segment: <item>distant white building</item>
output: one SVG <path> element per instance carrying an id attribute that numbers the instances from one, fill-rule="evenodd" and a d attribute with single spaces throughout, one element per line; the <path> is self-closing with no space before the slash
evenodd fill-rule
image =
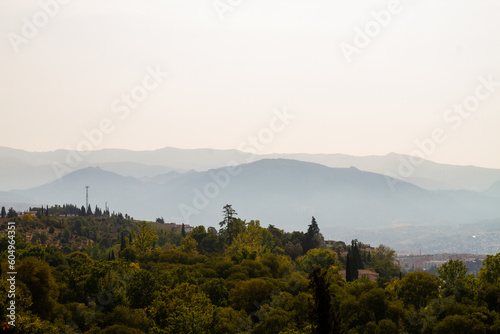
<path id="1" fill-rule="evenodd" d="M 431 269 L 433 267 L 439 267 L 443 264 L 447 262 L 448 261 L 441 261 L 436 260 L 432 261 L 428 261 L 423 263 L 423 269 L 426 270 Z"/>

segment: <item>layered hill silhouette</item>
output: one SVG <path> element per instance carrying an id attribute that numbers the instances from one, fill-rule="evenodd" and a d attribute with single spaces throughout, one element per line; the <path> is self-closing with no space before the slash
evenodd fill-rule
<path id="1" fill-rule="evenodd" d="M 16 189 L 27 189 L 45 184 L 72 172 L 89 167 L 96 167 L 124 176 L 132 176 L 136 178 L 151 179 L 171 172 L 182 173 L 189 170 L 202 171 L 226 166 L 230 164 L 243 164 L 264 159 L 276 159 L 281 158 L 316 163 L 330 167 L 345 168 L 353 166 L 361 170 L 385 175 L 412 183 L 428 190 L 462 190 L 484 191 L 500 180 L 500 170 L 468 166 L 461 166 L 438 164 L 424 159 L 420 165 L 414 165 L 408 156 L 393 153 L 383 156 L 373 156 L 359 157 L 340 154 L 284 154 L 254 155 L 236 150 L 188 149 L 166 148 L 148 151 L 135 151 L 119 149 L 107 149 L 85 152 L 79 152 L 68 150 L 59 150 L 48 152 L 29 152 L 10 148 L 0 147 L 0 192 Z"/>
<path id="2" fill-rule="evenodd" d="M 12 195 L 41 204 L 85 203 L 85 186 L 90 186 L 90 205 L 103 207 L 106 202 L 114 210 L 124 212 L 141 219 L 154 219 L 161 216 L 167 221 L 183 222 L 198 225 L 217 226 L 222 219 L 222 207 L 226 204 L 231 204 L 241 217 L 247 219 L 259 219 L 264 225 L 271 224 L 287 229 L 305 229 L 314 214 L 326 231 L 338 228 L 372 228 L 403 224 L 449 224 L 468 223 L 500 217 L 500 198 L 488 194 L 469 191 L 430 191 L 409 183 L 379 174 L 362 171 L 354 167 L 346 168 L 333 168 L 318 164 L 286 159 L 265 159 L 231 168 L 226 167 L 200 172 L 170 173 L 142 180 L 132 177 L 127 177 L 97 168 L 87 168 L 73 172 L 57 180 L 44 185 L 24 190 L 10 191 Z M 397 182 L 396 188 L 390 185 Z"/>

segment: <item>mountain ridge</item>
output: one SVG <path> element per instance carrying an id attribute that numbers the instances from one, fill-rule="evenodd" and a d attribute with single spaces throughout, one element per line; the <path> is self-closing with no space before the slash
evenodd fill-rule
<path id="1" fill-rule="evenodd" d="M 470 191 L 431 191 L 403 181 L 397 181 L 399 186 L 392 190 L 389 183 L 396 181 L 380 174 L 363 171 L 356 168 L 334 168 L 314 163 L 285 159 L 263 159 L 258 161 L 241 165 L 231 168 L 227 167 L 175 175 L 157 182 L 150 180 L 146 182 L 133 177 L 127 177 L 95 167 L 90 167 L 76 171 L 48 184 L 25 190 L 19 190 L 11 193 L 24 198 L 31 198 L 39 204 L 85 203 L 85 186 L 90 186 L 89 192 L 90 204 L 103 207 L 105 202 L 117 211 L 126 212 L 135 217 L 152 220 L 161 216 L 170 221 L 200 225 L 217 225 L 221 218 L 221 207 L 231 203 L 241 216 L 250 219 L 260 219 L 263 223 L 298 228 L 313 215 L 323 219 L 326 229 L 332 231 L 337 227 L 368 228 L 390 226 L 397 222 L 407 222 L 411 224 L 443 224 L 470 223 L 480 220 L 500 217 L 500 200 Z"/>

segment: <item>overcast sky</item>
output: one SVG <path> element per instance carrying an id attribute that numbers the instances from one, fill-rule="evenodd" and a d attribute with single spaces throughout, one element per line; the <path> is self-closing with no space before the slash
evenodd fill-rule
<path id="1" fill-rule="evenodd" d="M 389 1 L 275 0 L 164 0 L 160 1 L 100 0 L 50 0 L 44 12 L 38 1 L 0 0 L 0 145 L 34 151 L 86 148 L 84 130 L 94 134 L 90 149 L 123 148 L 138 150 L 161 148 L 167 146 L 183 148 L 252 149 L 255 145 L 260 153 L 342 153 L 356 155 L 383 155 L 392 152 L 421 155 L 438 162 L 500 168 L 500 84 L 500 42 L 500 2 L 496 0 L 465 1 L 405 0 L 393 4 Z M 275 116 L 284 112 L 294 115 L 280 123 Z M 168 72 L 168 76 L 156 74 L 157 81 L 149 72 Z M 95 130 L 100 126 L 106 131 L 101 138 Z M 467 108 L 453 107 L 465 103 Z"/>

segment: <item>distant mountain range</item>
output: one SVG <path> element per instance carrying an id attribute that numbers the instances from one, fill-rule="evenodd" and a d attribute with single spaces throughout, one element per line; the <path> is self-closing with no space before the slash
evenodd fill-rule
<path id="1" fill-rule="evenodd" d="M 180 173 L 191 170 L 200 172 L 229 165 L 239 165 L 263 159 L 276 159 L 281 158 L 316 163 L 330 167 L 342 168 L 355 167 L 361 170 L 380 174 L 403 180 L 429 190 L 462 190 L 484 191 L 500 180 L 500 170 L 469 166 L 460 166 L 440 164 L 425 160 L 419 166 L 415 165 L 409 156 L 392 153 L 384 156 L 373 156 L 359 157 L 340 154 L 286 154 L 254 155 L 236 150 L 190 149 L 165 148 L 151 151 L 135 151 L 119 149 L 108 149 L 86 152 L 59 150 L 48 152 L 29 152 L 10 148 L 0 147 L 0 192 L 15 189 L 26 189 L 45 184 L 54 180 L 63 175 L 88 167 L 96 167 L 124 176 L 150 179 L 173 171 Z"/>
<path id="2" fill-rule="evenodd" d="M 287 230 L 306 230 L 312 215 L 316 217 L 324 234 L 334 239 L 339 236 L 356 236 L 355 229 L 374 229 L 410 226 L 453 226 L 500 218 L 500 170 L 466 166 L 449 166 L 426 161 L 405 180 L 388 177 L 383 174 L 397 175 L 401 161 L 408 161 L 408 157 L 395 154 L 385 156 L 357 157 L 341 155 L 277 155 L 267 158 L 237 151 L 164 149 L 155 151 L 102 150 L 85 154 L 77 164 L 69 165 L 65 159 L 78 153 L 67 151 L 36 153 L 0 148 L 0 183 L 4 191 L 0 191 L 0 205 L 12 206 L 19 210 L 29 206 L 71 203 L 79 206 L 85 204 L 85 186 L 90 186 L 89 195 L 90 205 L 104 207 L 106 202 L 111 209 L 141 219 L 153 220 L 162 216 L 166 221 L 183 222 L 195 225 L 217 226 L 222 217 L 222 206 L 230 203 L 242 219 L 259 219 L 265 225 L 271 224 Z M 57 179 L 54 166 L 68 173 Z"/>
<path id="3" fill-rule="evenodd" d="M 230 202 L 242 217 L 261 220 L 266 224 L 272 224 L 292 229 L 303 229 L 313 215 L 324 221 L 326 226 L 377 227 L 406 223 L 416 224 L 429 223 L 469 223 L 477 220 L 500 217 L 500 199 L 481 193 L 469 191 L 430 191 L 402 181 L 392 190 L 388 183 L 393 180 L 379 174 L 361 171 L 356 168 L 332 168 L 317 164 L 284 159 L 265 159 L 237 167 L 233 176 L 227 168 L 171 175 L 145 180 L 123 176 L 95 167 L 88 167 L 71 173 L 57 180 L 42 186 L 3 193 L 4 197 L 10 193 L 14 199 L 27 203 L 51 204 L 72 203 L 83 204 L 85 197 L 84 186 L 90 186 L 90 203 L 103 207 L 106 201 L 112 209 L 145 219 L 152 219 L 162 216 L 167 220 L 195 224 L 217 225 L 221 218 L 221 208 Z"/>

